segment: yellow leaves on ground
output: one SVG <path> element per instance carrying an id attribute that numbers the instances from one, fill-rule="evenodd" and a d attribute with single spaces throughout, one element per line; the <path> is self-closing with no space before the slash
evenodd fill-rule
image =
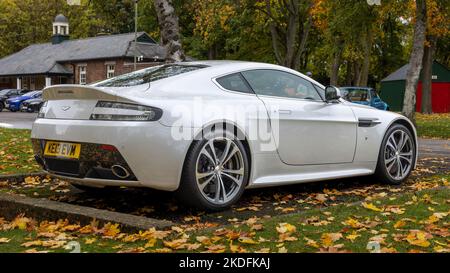
<path id="1" fill-rule="evenodd" d="M 291 242 L 296 241 L 299 239 L 297 237 L 293 236 L 293 232 L 294 234 L 297 230 L 295 226 L 288 223 L 280 223 L 276 228 L 276 229 L 279 234 L 279 242 L 287 242 L 285 241 Z"/>
<path id="2" fill-rule="evenodd" d="M 103 235 L 106 237 L 113 238 L 117 236 L 120 233 L 119 224 L 113 224 L 109 223 L 105 225 L 103 229 Z"/>
<path id="3" fill-rule="evenodd" d="M 9 243 L 11 240 L 12 239 L 4 238 L 0 238 L 0 244 L 3 243 Z"/>
<path id="4" fill-rule="evenodd" d="M 342 233 L 323 233 L 321 237 L 322 245 L 327 248 L 329 247 L 333 247 L 335 242 L 336 242 L 343 238 L 343 237 Z"/>
<path id="5" fill-rule="evenodd" d="M 407 235 L 406 240 L 409 244 L 416 246 L 425 247 L 429 247 L 431 243 L 427 240 L 434 238 L 433 237 L 432 235 L 422 231 L 414 230 Z"/>
<path id="6" fill-rule="evenodd" d="M 384 210 L 377 207 L 372 203 L 362 203 L 362 206 L 367 209 L 378 212 L 382 212 Z"/>
<path id="7" fill-rule="evenodd" d="M 34 222 L 31 218 L 24 217 L 23 215 L 20 215 L 12 221 L 11 225 L 11 229 L 13 229 L 17 228 L 21 230 L 31 230 L 33 227 L 35 223 Z"/>
<path id="8" fill-rule="evenodd" d="M 277 232 L 281 234 L 285 234 L 288 233 L 290 234 L 296 232 L 296 227 L 288 223 L 280 223 L 276 228 Z"/>
<path id="9" fill-rule="evenodd" d="M 357 220 L 352 218 L 350 218 L 345 221 L 341 223 L 347 226 L 349 226 L 355 229 L 359 229 L 365 227 L 365 225 L 364 225 Z"/>

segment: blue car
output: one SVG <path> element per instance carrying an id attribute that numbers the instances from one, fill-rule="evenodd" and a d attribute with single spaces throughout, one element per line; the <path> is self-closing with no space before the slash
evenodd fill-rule
<path id="1" fill-rule="evenodd" d="M 356 87 L 344 87 L 340 88 L 342 96 L 347 101 L 358 104 L 366 105 L 382 110 L 389 111 L 389 105 L 381 99 L 377 93 L 374 88 Z"/>
<path id="2" fill-rule="evenodd" d="M 38 98 L 42 97 L 42 91 L 32 91 L 21 96 L 8 99 L 5 104 L 5 108 L 9 109 L 12 112 L 20 111 L 22 106 L 22 103 L 27 100 L 32 99 Z"/>

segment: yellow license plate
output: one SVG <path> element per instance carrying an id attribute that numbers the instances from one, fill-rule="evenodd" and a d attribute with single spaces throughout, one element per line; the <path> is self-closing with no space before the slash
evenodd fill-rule
<path id="1" fill-rule="evenodd" d="M 68 143 L 60 142 L 54 142 L 48 141 L 46 144 L 44 154 L 46 156 L 61 157 L 73 159 L 79 159 L 81 151 L 81 144 Z"/>

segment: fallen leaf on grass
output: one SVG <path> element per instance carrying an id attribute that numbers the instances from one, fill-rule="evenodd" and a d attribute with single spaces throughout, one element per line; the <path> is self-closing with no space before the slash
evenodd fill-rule
<path id="1" fill-rule="evenodd" d="M 382 212 L 384 210 L 377 207 L 372 203 L 363 203 L 362 206 L 367 209 L 378 212 Z"/>
<path id="2" fill-rule="evenodd" d="M 115 224 L 109 223 L 104 226 L 102 234 L 106 237 L 113 238 L 117 236 L 120 233 L 119 224 Z"/>
<path id="3" fill-rule="evenodd" d="M 0 238 L 0 243 L 8 243 L 12 240 L 11 239 L 5 238 Z"/>
<path id="4" fill-rule="evenodd" d="M 430 242 L 427 240 L 433 238 L 433 236 L 432 235 L 422 231 L 411 231 L 406 238 L 406 241 L 410 244 L 416 246 L 425 247 L 425 248 L 430 246 Z"/>
<path id="5" fill-rule="evenodd" d="M 343 235 L 340 233 L 323 233 L 321 237 L 322 245 L 325 247 L 332 247 L 334 244 L 336 242 L 343 238 Z"/>

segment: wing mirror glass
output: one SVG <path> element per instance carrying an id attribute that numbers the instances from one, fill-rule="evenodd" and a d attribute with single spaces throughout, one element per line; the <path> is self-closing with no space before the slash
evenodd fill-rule
<path id="1" fill-rule="evenodd" d="M 337 87 L 333 86 L 327 86 L 325 90 L 325 97 L 327 102 L 330 102 L 339 100 L 341 97 L 341 93 L 339 89 Z"/>

